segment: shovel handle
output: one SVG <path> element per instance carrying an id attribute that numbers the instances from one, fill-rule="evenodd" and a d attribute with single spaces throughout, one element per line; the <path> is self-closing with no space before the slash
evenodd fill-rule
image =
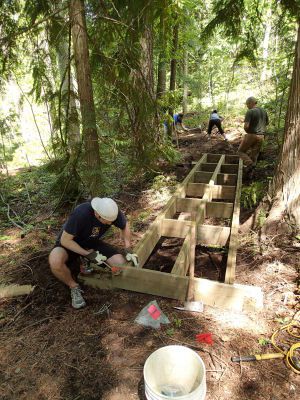
<path id="1" fill-rule="evenodd" d="M 255 355 L 250 355 L 248 356 L 235 356 L 231 357 L 231 361 L 234 362 L 243 362 L 256 361 L 256 359 Z"/>
<path id="2" fill-rule="evenodd" d="M 239 356 L 231 357 L 231 361 L 234 362 L 241 362 L 256 361 L 273 359 L 280 358 L 284 358 L 284 354 L 280 353 L 268 353 L 264 354 L 259 354 L 246 356 L 242 356 L 238 357 Z"/>

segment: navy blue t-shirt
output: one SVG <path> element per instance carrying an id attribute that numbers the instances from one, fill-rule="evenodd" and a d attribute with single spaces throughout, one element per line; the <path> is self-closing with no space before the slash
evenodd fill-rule
<path id="1" fill-rule="evenodd" d="M 83 243 L 87 240 L 92 238 L 97 239 L 101 238 L 104 234 L 110 227 L 110 225 L 102 224 L 95 216 L 95 212 L 92 207 L 90 201 L 85 203 L 81 204 L 75 208 L 63 226 L 61 231 L 57 239 L 57 243 L 60 243 L 60 239 L 63 232 L 64 231 L 74 236 L 73 240 L 79 244 L 79 245 Z M 124 214 L 119 210 L 118 215 L 116 220 L 111 224 L 123 230 L 126 225 L 126 218 Z"/>

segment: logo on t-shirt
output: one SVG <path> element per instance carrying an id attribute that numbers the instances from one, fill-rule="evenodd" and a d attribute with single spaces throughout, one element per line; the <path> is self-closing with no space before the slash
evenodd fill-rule
<path id="1" fill-rule="evenodd" d="M 95 236 L 93 237 L 99 236 L 101 229 L 101 227 L 93 227 L 92 233 L 91 236 Z"/>

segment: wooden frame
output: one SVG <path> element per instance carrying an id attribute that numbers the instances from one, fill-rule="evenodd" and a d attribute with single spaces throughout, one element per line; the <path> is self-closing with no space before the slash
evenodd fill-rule
<path id="1" fill-rule="evenodd" d="M 187 298 L 188 292 L 195 300 L 202 300 L 205 304 L 238 310 L 262 307 L 262 293 L 260 288 L 234 284 L 235 274 L 237 244 L 238 240 L 239 206 L 242 178 L 242 162 L 236 155 L 204 154 L 177 189 L 172 197 L 156 218 L 137 245 L 134 250 L 139 259 L 139 268 L 134 268 L 129 265 L 123 266 L 121 275 L 115 276 L 106 272 L 97 272 L 96 276 L 81 276 L 84 283 L 104 289 L 118 288 L 183 300 Z M 214 247 L 228 247 L 228 253 L 225 283 L 194 277 L 195 251 L 196 244 Z M 175 237 L 184 239 L 181 249 L 170 273 L 154 271 L 143 268 L 157 243 L 161 237 Z M 207 217 L 212 217 L 231 220 L 230 226 L 209 225 L 204 223 Z M 174 219 L 179 213 L 184 213 L 178 219 Z"/>

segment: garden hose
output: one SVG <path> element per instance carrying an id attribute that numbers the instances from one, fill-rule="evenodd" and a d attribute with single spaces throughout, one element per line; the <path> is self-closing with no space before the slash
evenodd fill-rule
<path id="1" fill-rule="evenodd" d="M 295 317 L 300 311 L 297 311 L 294 315 L 290 323 L 281 327 L 274 332 L 271 338 L 271 342 L 274 347 L 285 357 L 285 361 L 288 367 L 292 369 L 295 373 L 300 374 L 300 341 L 295 343 L 291 345 L 289 342 L 292 338 L 296 339 L 300 339 L 300 320 Z M 282 340 L 280 345 L 277 344 L 279 333 L 287 333 L 291 338 L 287 341 Z M 298 356 L 296 355 L 298 352 Z"/>

